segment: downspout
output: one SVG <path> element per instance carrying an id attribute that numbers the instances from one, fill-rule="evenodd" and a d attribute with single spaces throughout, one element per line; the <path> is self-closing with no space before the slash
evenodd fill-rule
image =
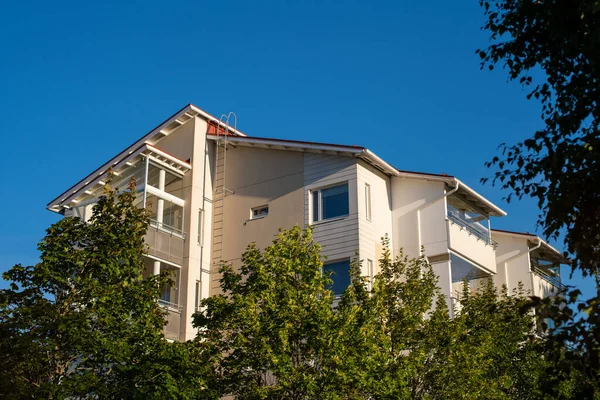
<path id="1" fill-rule="evenodd" d="M 419 253 L 421 250 L 422 244 L 421 235 L 421 231 L 420 214 L 422 210 L 439 201 L 458 191 L 460 185 L 460 181 L 454 180 L 455 184 L 456 184 L 455 188 L 447 192 L 443 195 L 423 205 L 417 209 L 417 221 L 418 239 L 418 243 Z"/>

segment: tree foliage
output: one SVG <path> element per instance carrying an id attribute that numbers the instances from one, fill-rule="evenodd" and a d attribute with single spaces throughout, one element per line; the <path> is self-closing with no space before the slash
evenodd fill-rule
<path id="1" fill-rule="evenodd" d="M 0 291 L 0 354 L 3 361 L 0 366 L 0 392 L 3 398 L 131 398 L 163 398 L 186 397 L 178 384 L 179 377 L 187 377 L 186 382 L 197 382 L 198 378 L 185 368 L 194 366 L 198 371 L 198 363 L 190 358 L 193 348 L 188 344 L 168 344 L 161 333 L 165 323 L 164 312 L 158 303 L 160 285 L 168 282 L 169 276 L 142 278 L 144 265 L 142 257 L 145 251 L 144 237 L 149 223 L 145 211 L 134 206 L 135 195 L 133 184 L 131 190 L 121 193 L 108 189 L 94 207 L 92 217 L 87 223 L 75 218 L 65 218 L 50 227 L 45 238 L 39 243 L 40 262 L 33 266 L 16 265 L 3 275 L 10 282 L 10 288 Z"/>
<path id="2" fill-rule="evenodd" d="M 542 212 L 539 221 L 547 237 L 557 237 L 564 227 L 566 232 L 565 243 L 568 250 L 574 257 L 575 267 L 581 267 L 584 273 L 596 274 L 600 265 L 600 134 L 600 0 L 499 0 L 495 1 L 481 0 L 487 20 L 483 29 L 489 32 L 492 43 L 487 49 L 477 51 L 482 59 L 482 67 L 500 64 L 506 68 L 511 80 L 517 80 L 529 90 L 527 97 L 538 99 L 542 104 L 541 117 L 545 125 L 522 142 L 515 144 L 501 144 L 502 154 L 486 165 L 497 168 L 494 181 L 510 191 L 506 198 L 528 196 L 536 198 Z M 533 79 L 535 75 L 544 75 L 540 80 Z"/>
<path id="3" fill-rule="evenodd" d="M 550 363 L 545 357 L 544 339 L 536 335 L 530 300 L 522 295 L 499 294 L 491 282 L 480 291 L 473 291 L 466 285 L 456 315 L 450 319 L 445 299 L 440 293 L 435 273 L 425 259 L 392 258 L 386 239 L 377 274 L 372 283 L 361 275 L 361 263 L 355 260 L 351 268 L 351 284 L 341 298 L 336 298 L 327 288 L 331 278 L 323 275 L 319 246 L 312 241 L 311 232 L 297 227 L 289 231 L 282 231 L 272 245 L 262 251 L 252 244 L 244 255 L 239 270 L 224 264 L 220 283 L 223 293 L 204 300 L 202 312 L 196 315 L 195 323 L 199 328 L 198 341 L 205 346 L 205 356 L 214 374 L 212 380 L 218 396 L 232 395 L 240 399 L 514 399 L 571 398 L 573 378 L 551 383 L 552 397 L 545 372 Z"/>

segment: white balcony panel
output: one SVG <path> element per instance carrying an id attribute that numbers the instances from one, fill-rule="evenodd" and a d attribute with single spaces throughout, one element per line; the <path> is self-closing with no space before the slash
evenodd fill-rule
<path id="1" fill-rule="evenodd" d="M 495 273 L 497 272 L 494 247 L 470 232 L 467 229 L 456 224 L 451 221 L 447 221 L 448 231 L 448 245 L 450 249 L 485 268 L 489 271 Z"/>

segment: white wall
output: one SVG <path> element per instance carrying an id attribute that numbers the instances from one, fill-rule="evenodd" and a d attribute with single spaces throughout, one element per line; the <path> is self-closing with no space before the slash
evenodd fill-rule
<path id="1" fill-rule="evenodd" d="M 382 254 L 382 250 L 381 239 L 387 234 L 390 240 L 390 246 L 393 246 L 392 217 L 391 184 L 391 178 L 370 165 L 363 162 L 359 162 L 357 168 L 357 194 L 359 233 L 359 256 L 363 263 L 363 276 L 369 276 L 369 272 L 367 266 L 367 260 L 373 260 L 373 276 L 379 272 L 378 261 Z M 365 194 L 365 184 L 370 185 L 371 197 L 371 221 L 367 220 L 367 200 Z"/>
<path id="2" fill-rule="evenodd" d="M 354 257 L 355 253 L 359 247 L 359 225 L 357 197 L 357 158 L 309 153 L 304 153 L 304 218 L 305 224 L 311 224 L 311 190 L 333 185 L 339 183 L 348 182 L 349 194 L 349 216 L 329 221 L 314 223 L 313 237 L 323 248 L 322 254 L 330 261 Z"/>
<path id="3" fill-rule="evenodd" d="M 496 273 L 496 261 L 495 252 L 493 246 L 485 242 L 469 232 L 468 230 L 448 220 L 448 244 L 449 248 L 483 267 L 492 273 Z"/>
<path id="4" fill-rule="evenodd" d="M 558 290 L 553 285 L 534 273 L 532 273 L 532 282 L 533 288 L 532 295 L 537 297 L 544 298 L 550 297 L 556 295 Z"/>
<path id="5" fill-rule="evenodd" d="M 518 288 L 519 282 L 523 283 L 523 290 L 533 296 L 532 275 L 531 277 L 528 249 L 528 242 L 527 238 L 516 236 L 510 236 L 503 234 L 497 234 L 492 231 L 492 239 L 498 243 L 496 251 L 496 261 L 498 273 L 495 277 L 495 284 L 499 289 L 503 284 L 507 285 L 509 293 L 511 293 Z"/>
<path id="6" fill-rule="evenodd" d="M 222 261 L 228 262 L 235 268 L 241 265 L 241 257 L 250 243 L 255 242 L 258 247 L 263 249 L 272 243 L 281 228 L 290 229 L 295 225 L 304 226 L 304 180 L 303 176 L 304 164 L 303 153 L 299 152 L 238 146 L 227 149 L 225 185 L 232 193 L 226 195 L 223 207 L 220 200 L 215 202 L 214 237 L 213 268 L 217 269 Z M 259 219 L 250 219 L 251 208 L 268 205 L 268 215 Z M 221 290 L 219 281 L 220 277 L 217 271 L 213 271 L 211 294 L 219 294 Z M 221 190 L 223 184 L 221 166 L 216 183 L 215 189 Z"/>
<path id="7" fill-rule="evenodd" d="M 394 177 L 392 181 L 392 209 L 393 247 L 396 253 L 401 247 L 409 257 L 418 257 L 420 253 L 420 246 L 424 246 L 426 256 L 432 256 L 447 253 L 448 241 L 446 233 L 446 217 L 445 200 L 441 197 L 445 192 L 444 184 L 440 182 Z M 417 220 L 417 212 L 418 208 L 436 199 L 439 200 L 420 211 L 420 245 L 419 242 L 419 228 Z"/>

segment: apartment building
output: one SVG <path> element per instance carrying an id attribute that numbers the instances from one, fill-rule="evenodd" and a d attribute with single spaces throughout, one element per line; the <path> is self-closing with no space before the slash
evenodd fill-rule
<path id="1" fill-rule="evenodd" d="M 148 275 L 167 270 L 173 271 L 175 284 L 164 288 L 161 301 L 170 313 L 165 335 L 172 340 L 187 340 L 196 336 L 190 320 L 201 299 L 220 292 L 218 267 L 222 259 L 239 266 L 241 254 L 252 240 L 260 247 L 269 245 L 280 228 L 313 225 L 314 238 L 323 246 L 324 269 L 335 273 L 332 291 L 340 295 L 349 283 L 349 265 L 357 250 L 363 262 L 363 275 L 371 277 L 377 273 L 377 261 L 382 253 L 381 238 L 388 234 L 394 253 L 402 249 L 411 257 L 419 256 L 421 247 L 439 277 L 442 290 L 452 311 L 464 278 L 474 288 L 487 278 L 512 285 L 525 274 L 515 251 L 528 252 L 529 272 L 541 264 L 530 261 L 541 259 L 528 246 L 536 240 L 528 235 L 524 242 L 504 244 L 505 239 L 499 231 L 491 231 L 491 217 L 505 217 L 505 212 L 454 176 L 399 171 L 364 147 L 252 137 L 237 130 L 231 115 L 218 119 L 189 104 L 49 203 L 47 209 L 68 216 L 74 216 L 87 220 L 104 184 L 110 167 L 116 174 L 113 186 L 125 188 L 132 177 L 136 177 L 139 206 L 152 209 L 153 218 L 145 240 L 150 247 L 146 259 Z M 552 261 L 565 262 L 553 253 Z M 548 246 L 536 249 L 548 254 Z"/>

